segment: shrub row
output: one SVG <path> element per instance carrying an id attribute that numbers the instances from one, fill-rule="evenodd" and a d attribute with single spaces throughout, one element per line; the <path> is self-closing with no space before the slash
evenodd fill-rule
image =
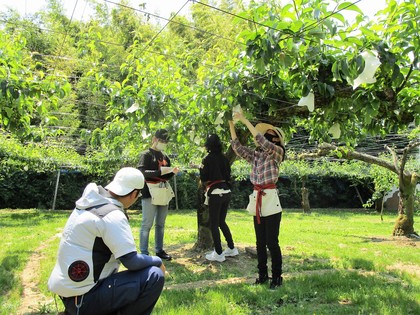
<path id="1" fill-rule="evenodd" d="M 57 193 L 55 203 L 55 209 L 72 209 L 76 200 L 80 197 L 85 186 L 90 182 L 106 185 L 113 177 L 88 175 L 76 170 L 60 170 L 58 185 L 57 184 L 58 172 L 49 171 L 43 172 L 37 172 L 30 170 L 15 170 L 4 173 L 0 172 L 0 208 L 30 208 L 51 209 L 53 205 L 56 187 Z M 309 193 L 310 205 L 314 208 L 361 208 L 362 204 L 355 188 L 351 182 L 344 178 L 309 176 L 305 183 Z M 199 181 L 197 172 L 181 172 L 171 183 L 177 195 L 177 201 L 171 201 L 170 208 L 175 209 L 177 204 L 179 209 L 196 209 L 198 201 L 198 189 Z M 281 202 L 284 208 L 301 208 L 300 189 L 295 187 L 293 182 L 287 177 L 280 177 L 278 184 Z M 247 179 L 233 182 L 233 190 L 231 208 L 245 208 L 248 201 L 248 196 L 252 191 L 252 184 Z M 370 197 L 368 189 L 364 187 L 357 187 L 364 201 Z M 133 208 L 140 208 L 142 203 L 138 202 Z"/>

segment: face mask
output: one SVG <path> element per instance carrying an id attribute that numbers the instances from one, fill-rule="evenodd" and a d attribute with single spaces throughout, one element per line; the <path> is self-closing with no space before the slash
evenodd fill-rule
<path id="1" fill-rule="evenodd" d="M 166 149 L 167 145 L 168 144 L 164 143 L 158 142 L 156 146 L 156 149 L 159 151 L 164 151 Z"/>
<path id="2" fill-rule="evenodd" d="M 281 142 L 277 140 L 279 139 L 277 135 L 273 135 L 266 133 L 264 136 L 267 140 L 277 145 Z"/>

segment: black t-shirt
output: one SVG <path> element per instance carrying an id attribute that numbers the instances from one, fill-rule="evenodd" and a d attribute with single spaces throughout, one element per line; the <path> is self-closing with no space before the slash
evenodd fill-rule
<path id="1" fill-rule="evenodd" d="M 210 152 L 202 161 L 202 166 L 200 169 L 200 178 L 203 184 L 207 185 L 209 183 L 216 181 L 222 180 L 224 182 L 217 183 L 211 186 L 212 189 L 218 188 L 225 189 L 230 189 L 231 171 L 230 163 L 226 156 L 222 153 L 214 153 Z"/>
<path id="2" fill-rule="evenodd" d="M 164 174 L 166 175 L 161 175 L 160 166 L 170 167 L 172 165 L 168 156 L 162 152 L 149 148 L 149 149 L 141 153 L 138 165 L 138 169 L 142 172 L 144 176 L 146 181 L 168 180 L 173 177 L 174 173 Z M 142 190 L 142 198 L 150 198 L 151 196 L 146 184 Z"/>

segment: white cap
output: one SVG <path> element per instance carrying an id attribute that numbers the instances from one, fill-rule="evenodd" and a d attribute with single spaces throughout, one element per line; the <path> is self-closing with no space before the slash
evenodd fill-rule
<path id="1" fill-rule="evenodd" d="M 119 196 L 124 196 L 136 189 L 142 189 L 144 186 L 144 181 L 145 183 L 144 177 L 140 170 L 132 167 L 124 167 L 117 172 L 112 182 L 108 184 L 105 188 L 110 191 Z"/>

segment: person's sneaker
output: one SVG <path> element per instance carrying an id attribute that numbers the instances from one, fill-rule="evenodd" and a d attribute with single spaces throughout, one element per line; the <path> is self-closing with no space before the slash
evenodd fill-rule
<path id="1" fill-rule="evenodd" d="M 272 279 L 270 283 L 270 289 L 274 290 L 275 289 L 281 286 L 282 284 L 282 277 L 276 277 Z"/>
<path id="2" fill-rule="evenodd" d="M 172 258 L 171 256 L 167 254 L 164 250 L 161 251 L 156 253 L 156 257 L 157 256 L 164 260 L 170 261 Z"/>
<path id="3" fill-rule="evenodd" d="M 223 253 L 219 255 L 216 251 L 214 251 L 209 254 L 206 254 L 206 259 L 210 261 L 215 261 L 222 262 L 226 260 L 225 255 L 224 257 Z"/>
<path id="4" fill-rule="evenodd" d="M 238 249 L 236 247 L 232 249 L 228 248 L 223 251 L 222 255 L 224 255 L 226 257 L 231 257 L 239 255 Z"/>
<path id="5" fill-rule="evenodd" d="M 259 276 L 256 280 L 254 284 L 257 285 L 263 284 L 267 282 L 269 279 L 268 275 L 266 274 L 264 275 L 259 275 Z"/>

